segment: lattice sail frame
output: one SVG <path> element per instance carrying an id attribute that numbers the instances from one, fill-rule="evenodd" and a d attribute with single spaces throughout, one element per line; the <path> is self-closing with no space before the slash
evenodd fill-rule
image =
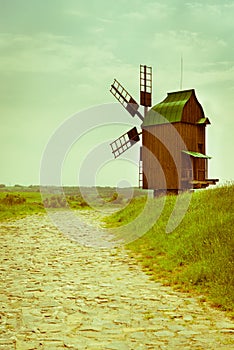
<path id="1" fill-rule="evenodd" d="M 140 106 L 121 84 L 115 79 L 114 78 L 114 82 L 111 86 L 110 92 L 114 95 L 114 96 L 123 106 L 131 115 L 133 118 L 136 114 L 143 122 L 144 119 L 142 115 L 138 110 Z"/>
<path id="2" fill-rule="evenodd" d="M 115 158 L 119 157 L 120 155 L 133 146 L 136 142 L 140 141 L 140 137 L 138 136 L 142 133 L 138 133 L 136 127 L 134 127 L 114 141 L 110 144 L 112 151 L 113 154 Z"/>
<path id="3" fill-rule="evenodd" d="M 149 107 L 152 105 L 152 67 L 149 67 L 145 65 L 140 65 L 140 103 L 142 106 Z"/>

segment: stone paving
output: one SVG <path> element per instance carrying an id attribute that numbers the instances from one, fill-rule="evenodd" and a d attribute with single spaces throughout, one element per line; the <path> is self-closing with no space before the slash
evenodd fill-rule
<path id="1" fill-rule="evenodd" d="M 98 248 L 82 246 L 59 232 L 46 215 L 33 215 L 19 220 L 0 223 L 0 240 L 1 260 L 0 271 L 1 281 L 0 298 L 1 302 L 0 313 L 1 320 L 0 333 L 0 349 L 8 350 L 12 349 L 23 350 L 43 349 L 47 350 L 76 349 L 104 350 L 187 349 L 233 349 L 234 345 L 233 339 L 234 325 L 223 313 L 210 308 L 196 298 L 180 293 L 151 280 L 129 256 L 123 248 Z M 97 225 L 97 221 L 90 222 L 90 214 L 78 213 L 81 225 L 77 229 L 82 235 L 91 231 L 101 235 L 103 241 L 107 233 Z M 59 212 L 60 219 L 66 221 L 65 213 Z"/>

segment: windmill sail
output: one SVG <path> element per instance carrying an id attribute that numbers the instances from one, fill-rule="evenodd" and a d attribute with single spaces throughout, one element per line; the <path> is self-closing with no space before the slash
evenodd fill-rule
<path id="1" fill-rule="evenodd" d="M 143 121 L 144 119 L 141 113 L 138 111 L 139 105 L 127 91 L 115 78 L 113 85 L 112 83 L 110 91 L 114 96 L 133 117 L 136 115 Z"/>
<path id="2" fill-rule="evenodd" d="M 116 158 L 126 151 L 127 149 L 131 148 L 134 144 L 140 140 L 139 134 L 135 126 L 134 128 L 131 129 L 126 133 L 122 135 L 117 139 L 110 144 L 111 148 L 115 158 Z"/>
<path id="3" fill-rule="evenodd" d="M 149 67 L 145 65 L 140 65 L 140 104 L 146 107 L 150 107 L 152 104 L 152 67 Z"/>

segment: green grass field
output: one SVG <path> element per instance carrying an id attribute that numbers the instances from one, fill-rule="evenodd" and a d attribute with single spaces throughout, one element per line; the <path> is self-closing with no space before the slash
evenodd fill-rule
<path id="1" fill-rule="evenodd" d="M 234 225 L 234 184 L 213 189 L 203 190 L 193 193 L 189 208 L 179 226 L 171 233 L 166 233 L 165 229 L 176 200 L 176 196 L 168 196 L 162 213 L 153 227 L 143 236 L 127 245 L 130 254 L 141 263 L 145 271 L 155 279 L 174 286 L 183 291 L 190 291 L 202 293 L 216 306 L 228 311 L 233 315 L 234 297 L 234 239 L 233 235 Z M 134 220 L 143 207 L 146 200 L 142 197 L 132 201 L 125 209 L 105 219 L 107 226 L 118 227 Z M 154 198 L 152 204 L 156 210 L 163 198 Z M 142 227 L 147 224 L 147 215 L 141 222 Z"/>

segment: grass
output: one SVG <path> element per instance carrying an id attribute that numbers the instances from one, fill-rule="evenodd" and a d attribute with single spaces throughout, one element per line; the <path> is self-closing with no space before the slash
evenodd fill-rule
<path id="1" fill-rule="evenodd" d="M 0 192 L 0 221 L 2 221 L 14 218 L 20 218 L 29 215 L 37 213 L 42 213 L 45 211 L 41 199 L 40 193 L 36 192 Z"/>
<path id="2" fill-rule="evenodd" d="M 53 194 L 49 194 L 43 197 L 43 202 L 42 200 L 40 192 L 26 191 L 15 192 L 13 191 L 6 192 L 2 191 L 0 194 L 0 221 L 17 218 L 25 217 L 25 216 L 37 213 L 45 213 L 46 208 L 54 208 L 59 209 L 68 207 L 72 209 L 90 209 L 89 205 L 83 200 L 81 196 L 67 196 L 66 200 L 65 197 L 60 195 Z"/>
<path id="3" fill-rule="evenodd" d="M 32 214 L 45 212 L 45 208 L 48 209 L 55 208 L 56 210 L 61 209 L 68 208 L 76 210 L 89 209 L 91 210 L 93 205 L 96 206 L 107 206 L 118 205 L 125 201 L 125 192 L 118 194 L 115 188 L 106 187 L 94 188 L 89 187 L 85 188 L 71 187 L 64 187 L 64 195 L 58 194 L 58 187 L 49 187 L 47 191 L 43 191 L 43 199 L 42 199 L 39 186 L 26 186 L 16 185 L 12 187 L 8 187 L 0 184 L 0 221 L 17 218 L 20 218 Z M 142 191 L 135 189 L 134 196 L 142 195 Z"/>
<path id="4" fill-rule="evenodd" d="M 163 211 L 154 226 L 143 236 L 127 245 L 130 254 L 138 259 L 147 273 L 151 275 L 153 279 L 162 281 L 166 284 L 170 284 L 182 291 L 196 292 L 204 294 L 213 305 L 229 312 L 233 317 L 234 295 L 234 240 L 233 236 L 234 218 L 233 208 L 234 204 L 234 184 L 218 188 L 194 192 L 189 207 L 180 225 L 170 234 L 166 233 L 166 225 L 174 207 L 176 196 L 170 196 L 166 197 Z M 141 211 L 144 206 L 144 197 L 131 201 L 129 206 L 105 219 L 107 226 L 118 227 L 125 225 L 136 218 L 137 213 Z M 152 206 L 157 210 L 163 199 L 152 199 Z M 145 216 L 141 220 L 142 227 L 147 224 L 149 217 Z"/>
<path id="5" fill-rule="evenodd" d="M 143 196 L 142 197 L 138 197 L 132 198 L 129 204 L 123 209 L 116 212 L 115 214 L 105 218 L 106 227 L 113 227 L 113 226 L 117 227 L 122 226 L 135 219 L 140 214 L 144 207 L 146 202 L 146 198 L 147 197 Z"/>

